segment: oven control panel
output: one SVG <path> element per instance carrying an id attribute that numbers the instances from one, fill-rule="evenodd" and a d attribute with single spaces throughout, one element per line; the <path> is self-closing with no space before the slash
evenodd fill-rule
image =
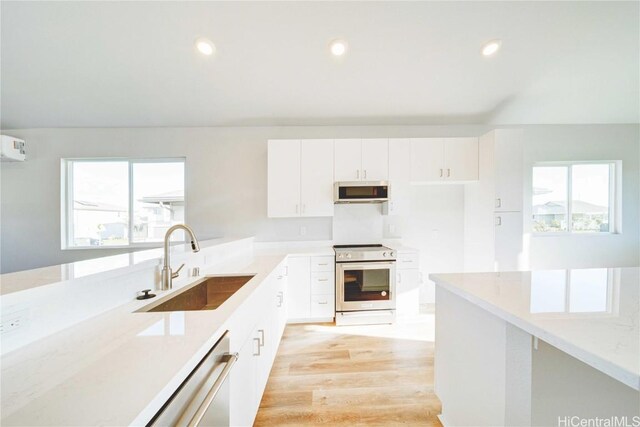
<path id="1" fill-rule="evenodd" d="M 382 246 L 375 246 L 371 247 L 335 248 L 336 256 L 336 262 L 368 261 L 394 261 L 396 257 L 396 252 L 392 249 Z"/>

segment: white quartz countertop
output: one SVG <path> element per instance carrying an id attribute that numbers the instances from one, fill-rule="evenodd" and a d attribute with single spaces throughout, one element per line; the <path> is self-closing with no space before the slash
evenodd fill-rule
<path id="1" fill-rule="evenodd" d="M 0 296 L 37 287 L 99 274 L 117 274 L 123 270 L 138 266 L 143 267 L 161 262 L 163 255 L 163 247 L 103 257 L 99 257 L 65 264 L 44 267 L 0 275 Z M 213 239 L 199 242 L 202 249 L 240 240 L 244 238 L 229 237 Z M 171 248 L 172 255 L 191 251 L 187 244 L 173 244 Z M 98 249 L 95 255 L 99 255 Z"/>
<path id="2" fill-rule="evenodd" d="M 87 320 L 48 337 L 6 354 L 2 358 L 2 425 L 116 425 L 145 424 L 155 413 L 225 331 L 229 318 L 285 258 L 286 252 L 281 254 L 242 256 L 203 272 L 207 274 L 256 274 L 253 278 L 217 309 L 208 311 L 164 312 L 134 312 L 144 306 L 199 279 L 191 277 L 178 280 L 171 291 L 155 291 L 159 296 L 151 300 L 131 302 Z"/>
<path id="3" fill-rule="evenodd" d="M 439 274 L 429 276 L 438 286 L 455 294 L 548 343 L 604 373 L 635 389 L 640 391 L 640 331 L 639 322 L 640 300 L 640 268 L 607 268 L 524 272 Z"/>

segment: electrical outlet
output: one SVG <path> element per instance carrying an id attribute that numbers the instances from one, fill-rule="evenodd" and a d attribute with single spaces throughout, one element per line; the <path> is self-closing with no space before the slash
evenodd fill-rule
<path id="1" fill-rule="evenodd" d="M 307 232 L 307 230 L 305 226 L 301 226 L 300 229 L 300 234 L 301 236 L 305 236 Z"/>
<path id="2" fill-rule="evenodd" d="M 18 329 L 25 325 L 26 319 L 26 315 L 21 312 L 5 316 L 0 323 L 0 334 L 4 334 Z"/>
<path id="3" fill-rule="evenodd" d="M 390 224 L 389 227 L 389 233 L 393 235 L 396 233 L 396 226 L 394 224 Z"/>

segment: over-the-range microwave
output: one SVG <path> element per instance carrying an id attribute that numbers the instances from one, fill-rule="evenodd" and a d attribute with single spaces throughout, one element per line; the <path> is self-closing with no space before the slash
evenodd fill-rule
<path id="1" fill-rule="evenodd" d="M 389 182 L 385 181 L 350 181 L 348 182 L 336 182 L 334 185 L 334 203 L 381 203 L 389 200 L 390 192 Z"/>

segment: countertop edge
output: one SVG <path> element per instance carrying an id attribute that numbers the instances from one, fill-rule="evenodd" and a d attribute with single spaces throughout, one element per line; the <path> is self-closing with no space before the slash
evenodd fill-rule
<path id="1" fill-rule="evenodd" d="M 514 325 L 528 333 L 552 345 L 597 370 L 636 390 L 640 391 L 640 375 L 634 373 L 612 362 L 573 345 L 558 337 L 518 317 L 513 315 L 482 299 L 474 296 L 462 290 L 458 287 L 448 282 L 438 274 L 431 274 L 428 278 L 435 282 L 436 286 L 440 286 L 446 290 Z"/>

